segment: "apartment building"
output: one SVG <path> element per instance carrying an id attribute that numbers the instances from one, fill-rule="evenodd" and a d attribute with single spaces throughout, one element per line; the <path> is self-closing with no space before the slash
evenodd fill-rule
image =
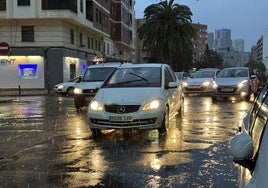
<path id="1" fill-rule="evenodd" d="M 46 89 L 51 92 L 55 84 L 66 81 L 76 76 L 83 74 L 86 67 L 99 61 L 130 61 L 134 50 L 134 0 L 33 0 L 0 0 L 0 43 L 8 43 L 10 51 L 1 54 L 1 44 L 0 47 L 0 89 L 15 88 L 20 87 L 23 89 Z"/>
<path id="2" fill-rule="evenodd" d="M 193 52 L 193 63 L 194 65 L 201 62 L 203 59 L 204 54 L 206 49 L 207 39 L 207 25 L 202 24 L 198 23 L 192 23 L 193 28 L 196 30 L 196 37 L 197 38 L 193 39 L 193 47 L 194 45 Z"/>

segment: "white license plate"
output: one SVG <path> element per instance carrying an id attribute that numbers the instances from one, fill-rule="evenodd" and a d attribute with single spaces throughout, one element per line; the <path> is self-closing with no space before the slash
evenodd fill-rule
<path id="1" fill-rule="evenodd" d="M 196 85 L 198 86 L 192 85 L 190 85 L 189 88 L 194 88 L 192 89 L 200 88 L 200 86 Z"/>
<path id="2" fill-rule="evenodd" d="M 85 101 L 91 101 L 92 99 L 92 97 L 85 97 Z"/>
<path id="3" fill-rule="evenodd" d="M 132 116 L 109 116 L 109 120 L 112 121 L 132 121 Z"/>
<path id="4" fill-rule="evenodd" d="M 222 88 L 221 90 L 224 92 L 231 92 L 235 90 L 232 88 Z"/>

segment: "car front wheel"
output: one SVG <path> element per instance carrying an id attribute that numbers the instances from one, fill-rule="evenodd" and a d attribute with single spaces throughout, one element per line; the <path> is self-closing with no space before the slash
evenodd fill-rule
<path id="1" fill-rule="evenodd" d="M 100 136 L 101 134 L 101 130 L 99 129 L 91 128 L 92 133 L 94 138 L 96 138 Z"/>
<path id="2" fill-rule="evenodd" d="M 166 133 L 169 127 L 169 110 L 167 106 L 166 105 L 165 109 L 162 123 L 160 128 L 158 128 L 159 133 L 164 134 L 162 133 Z"/>
<path id="3" fill-rule="evenodd" d="M 74 93 L 74 89 L 75 88 L 71 87 L 69 88 L 68 88 L 67 92 L 66 92 L 68 96 L 72 97 Z"/>
<path id="4" fill-rule="evenodd" d="M 217 97 L 213 96 L 211 97 L 212 101 L 212 102 L 216 102 L 217 101 Z"/>

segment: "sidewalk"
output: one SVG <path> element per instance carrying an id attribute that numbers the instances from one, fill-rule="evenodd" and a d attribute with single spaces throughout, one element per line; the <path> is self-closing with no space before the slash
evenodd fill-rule
<path id="1" fill-rule="evenodd" d="M 18 97 L 28 96 L 45 95 L 52 95 L 54 94 L 53 91 L 50 91 L 50 93 L 46 92 L 48 91 L 44 89 L 20 89 L 22 90 L 16 89 L 0 89 L 0 104 L 2 103 L 6 103 L 13 102 L 18 100 Z"/>
<path id="2" fill-rule="evenodd" d="M 48 92 L 46 89 L 0 89 L 0 96 L 23 96 L 34 95 L 38 95 L 53 94 L 53 91 Z"/>

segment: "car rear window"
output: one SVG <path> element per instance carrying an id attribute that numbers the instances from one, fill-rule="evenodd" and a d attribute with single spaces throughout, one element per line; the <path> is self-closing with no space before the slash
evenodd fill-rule
<path id="1" fill-rule="evenodd" d="M 243 68 L 241 69 L 224 69 L 220 71 L 217 75 L 217 77 L 223 78 L 234 77 L 248 77 L 249 74 L 248 69 Z"/>
<path id="2" fill-rule="evenodd" d="M 87 69 L 87 70 L 84 75 L 82 82 L 102 82 L 117 68 L 113 67 L 100 67 L 98 68 L 91 68 Z"/>

